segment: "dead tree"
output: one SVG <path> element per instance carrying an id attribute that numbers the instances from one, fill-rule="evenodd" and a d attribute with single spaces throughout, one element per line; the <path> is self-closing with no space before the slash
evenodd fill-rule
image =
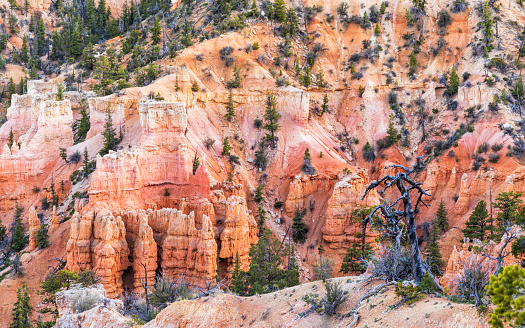
<path id="1" fill-rule="evenodd" d="M 418 183 L 412 180 L 409 176 L 413 173 L 423 168 L 426 164 L 422 157 L 418 157 L 415 165 L 410 169 L 402 165 L 396 164 L 385 167 L 390 168 L 402 169 L 402 171 L 394 175 L 386 175 L 378 181 L 372 181 L 367 188 L 362 199 L 366 197 L 370 191 L 384 184 L 383 189 L 378 191 L 382 196 L 388 188 L 398 187 L 397 188 L 401 195 L 393 202 L 387 205 L 383 204 L 375 207 L 369 215 L 361 223 L 374 225 L 372 218 L 377 211 L 381 212 L 387 223 L 383 227 L 386 234 L 395 237 L 395 244 L 396 248 L 400 248 L 400 240 L 406 229 L 411 254 L 412 264 L 412 271 L 413 277 L 418 284 L 420 282 L 426 271 L 423 264 L 418 243 L 414 213 L 420 204 L 429 207 L 423 200 L 423 196 L 431 196 L 421 187 L 422 183 Z M 411 190 L 417 192 L 417 200 L 414 207 L 410 195 Z M 402 201 L 402 210 L 396 210 L 396 206 Z M 404 225 L 399 226 L 404 218 Z"/>

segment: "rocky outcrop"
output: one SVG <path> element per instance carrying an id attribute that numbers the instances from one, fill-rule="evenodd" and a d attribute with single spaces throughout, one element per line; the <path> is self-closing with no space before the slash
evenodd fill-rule
<path id="1" fill-rule="evenodd" d="M 28 251 L 30 252 L 36 249 L 37 237 L 38 232 L 41 225 L 41 223 L 37 215 L 36 210 L 33 206 L 29 210 L 29 240 Z"/>
<path id="2" fill-rule="evenodd" d="M 466 237 L 459 250 L 455 245 L 449 258 L 445 272 L 439 282 L 451 290 L 455 288 L 456 282 L 454 278 L 462 273 L 465 266 L 471 261 L 474 263 L 478 263 L 491 273 L 496 269 L 497 262 L 493 259 L 498 257 L 500 251 L 504 246 L 504 236 L 498 244 L 491 240 L 488 243 L 484 244 L 479 240 L 475 238 L 472 242 Z M 503 266 L 511 265 L 519 263 L 519 260 L 510 255 L 503 259 Z M 474 250 L 483 246 L 489 257 L 483 255 Z M 519 236 L 525 235 L 525 231 L 522 229 L 516 226 L 516 235 Z M 506 246 L 506 252 L 510 253 L 512 242 Z"/>
<path id="3" fill-rule="evenodd" d="M 153 236 L 153 231 L 148 224 L 148 216 L 144 213 L 139 213 L 139 227 L 137 237 L 135 240 L 133 250 L 133 263 L 132 263 L 134 275 L 134 287 L 136 293 L 143 293 L 146 282 L 148 286 L 152 286 L 155 284 L 155 280 L 157 265 L 157 245 Z"/>
<path id="4" fill-rule="evenodd" d="M 241 261 L 241 266 L 243 270 L 248 270 L 249 266 L 249 250 L 252 243 L 256 243 L 257 239 L 257 224 L 253 216 L 247 207 L 244 198 L 237 196 L 231 196 L 226 200 L 222 200 L 218 203 L 223 203 L 225 208 L 224 219 L 224 228 L 220 236 L 221 246 L 219 257 L 227 260 L 232 264 L 238 252 Z"/>
<path id="5" fill-rule="evenodd" d="M 459 215 L 465 214 L 468 210 L 470 202 L 471 195 L 470 188 L 470 181 L 469 181 L 467 173 L 463 173 L 460 184 L 460 189 L 459 196 L 454 209 L 455 213 Z"/>
<path id="6" fill-rule="evenodd" d="M 56 322 L 55 327 L 59 328 L 82 327 L 121 328 L 128 327 L 129 319 L 118 312 L 123 309 L 123 302 L 119 300 L 107 298 L 106 293 L 102 285 L 98 284 L 90 287 L 83 287 L 80 285 L 73 285 L 69 290 L 62 290 L 56 293 L 56 300 L 59 317 Z M 82 302 L 93 302 L 92 308 L 80 313 L 76 312 L 77 304 L 82 304 Z"/>
<path id="7" fill-rule="evenodd" d="M 343 174 L 340 179 L 335 185 L 331 196 L 328 202 L 325 214 L 325 221 L 322 228 L 323 240 L 329 243 L 330 248 L 347 248 L 352 243 L 357 241 L 355 236 L 356 232 L 361 232 L 361 226 L 360 222 L 355 222 L 352 217 L 352 212 L 359 207 L 365 207 L 379 205 L 379 197 L 376 191 L 371 192 L 362 200 L 367 185 L 369 184 L 366 170 L 360 170 L 350 174 Z"/>
<path id="8" fill-rule="evenodd" d="M 102 211 L 95 214 L 93 225 L 93 239 L 91 243 L 92 260 L 93 269 L 99 275 L 106 290 L 109 295 L 115 295 L 123 291 L 122 273 L 129 267 L 129 248 L 125 237 L 126 233 L 124 223 L 119 215 L 116 217 L 109 213 Z"/>

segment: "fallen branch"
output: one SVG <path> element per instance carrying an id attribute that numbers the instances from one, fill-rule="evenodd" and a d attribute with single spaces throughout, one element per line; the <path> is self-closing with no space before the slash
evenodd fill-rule
<path id="1" fill-rule="evenodd" d="M 361 302 L 373 295 L 377 294 L 377 292 L 378 292 L 384 288 L 391 285 L 393 285 L 397 282 L 392 281 L 387 283 L 386 283 L 379 286 L 374 289 L 367 292 L 364 296 L 359 299 L 355 308 L 348 313 L 353 315 L 353 319 L 349 326 L 346 328 L 350 328 L 354 326 L 357 322 L 359 318 L 358 308 L 360 307 Z"/>

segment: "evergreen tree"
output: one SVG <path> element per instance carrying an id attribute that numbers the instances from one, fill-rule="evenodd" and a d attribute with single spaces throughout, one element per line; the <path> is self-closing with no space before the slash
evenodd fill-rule
<path id="1" fill-rule="evenodd" d="M 489 323 L 493 328 L 514 327 L 525 327 L 525 269 L 521 268 L 517 264 L 505 267 L 501 273 L 497 277 L 493 275 L 490 278 L 490 282 L 487 288 L 487 295 L 491 296 L 492 302 L 496 307 L 490 317 Z"/>
<path id="2" fill-rule="evenodd" d="M 87 150 L 87 148 L 86 146 L 83 155 L 83 167 L 82 172 L 84 177 L 87 177 L 91 172 L 91 163 L 89 159 L 89 154 Z"/>
<path id="3" fill-rule="evenodd" d="M 298 23 L 298 19 L 297 15 L 293 9 L 289 8 L 287 11 L 286 16 L 286 20 L 283 26 L 285 32 L 284 33 L 291 37 L 295 35 L 299 30 Z"/>
<path id="4" fill-rule="evenodd" d="M 191 89 L 194 92 L 198 92 L 199 90 L 199 86 L 197 82 L 198 81 L 194 81 Z"/>
<path id="5" fill-rule="evenodd" d="M 11 128 L 8 138 L 8 142 L 7 144 L 9 148 L 10 149 L 11 149 L 14 142 L 14 135 L 12 129 L 13 128 Z"/>
<path id="6" fill-rule="evenodd" d="M 110 111 L 110 107 L 108 106 L 107 112 L 107 116 L 103 133 L 102 133 L 104 137 L 104 143 L 103 147 L 100 152 L 100 155 L 103 156 L 109 153 L 110 150 L 116 151 L 117 149 L 117 143 L 116 132 L 114 128 L 113 129 L 112 116 Z"/>
<path id="7" fill-rule="evenodd" d="M 443 273 L 443 267 L 445 263 L 440 252 L 440 248 L 438 242 L 441 229 L 435 222 L 432 226 L 431 236 L 429 241 L 427 243 L 425 251 L 426 260 L 430 270 L 434 275 L 441 276 Z"/>
<path id="8" fill-rule="evenodd" d="M 381 15 L 385 14 L 386 9 L 386 5 L 384 1 L 382 1 L 380 7 L 380 13 Z"/>
<path id="9" fill-rule="evenodd" d="M 27 37 L 25 34 L 23 37 L 23 45 L 22 45 L 20 58 L 22 62 L 27 63 L 29 59 L 29 55 L 28 53 L 29 51 L 28 46 L 28 42 Z"/>
<path id="10" fill-rule="evenodd" d="M 306 87 L 309 87 L 311 84 L 311 80 L 310 67 L 307 65 L 306 65 L 304 74 L 302 80 L 302 85 Z"/>
<path id="11" fill-rule="evenodd" d="M 342 262 L 340 272 L 346 274 L 353 272 L 364 273 L 367 268 L 367 264 L 365 260 L 371 259 L 374 253 L 372 246 L 368 243 L 365 243 L 364 252 L 362 247 L 357 243 L 353 243 L 351 247 L 348 248 Z"/>
<path id="12" fill-rule="evenodd" d="M 14 305 L 12 312 L 13 319 L 11 324 L 8 328 L 29 328 L 32 326 L 30 322 L 30 316 L 32 310 L 30 304 L 30 299 L 27 286 L 24 281 L 21 287 L 17 289 L 17 300 Z"/>
<path id="13" fill-rule="evenodd" d="M 238 251 L 236 253 L 234 264 L 234 268 L 232 274 L 232 279 L 230 289 L 232 293 L 239 295 L 244 295 L 246 291 L 246 287 L 244 279 L 244 273 L 241 269 L 241 265 L 240 258 Z"/>
<path id="14" fill-rule="evenodd" d="M 327 94 L 325 94 L 323 99 L 323 103 L 321 107 L 322 108 L 321 115 L 321 116 L 328 111 L 328 102 L 329 100 Z"/>
<path id="15" fill-rule="evenodd" d="M 40 17 L 37 21 L 37 27 L 36 31 L 35 43 L 36 51 L 39 56 L 41 56 L 45 54 L 46 43 L 45 32 L 45 27 L 44 20 Z"/>
<path id="16" fill-rule="evenodd" d="M 235 117 L 235 110 L 233 98 L 233 94 L 230 90 L 226 107 L 226 112 L 225 116 L 229 122 L 230 121 Z"/>
<path id="17" fill-rule="evenodd" d="M 264 228 L 264 224 L 266 220 L 266 211 L 261 207 L 263 206 L 259 206 L 257 212 L 257 216 L 258 220 L 257 222 L 258 232 L 258 236 L 260 237 L 262 233 Z M 262 186 L 261 184 L 260 186 Z"/>
<path id="18" fill-rule="evenodd" d="M 21 217 L 23 209 L 24 208 L 17 204 L 15 208 L 13 236 L 12 239 L 12 247 L 14 251 L 18 253 L 26 247 L 28 243 L 28 239 L 24 232 L 24 227 L 22 223 Z"/>
<path id="19" fill-rule="evenodd" d="M 49 244 L 48 237 L 49 239 L 48 230 L 48 225 L 46 224 L 42 224 L 39 229 L 37 233 L 36 240 L 36 245 L 41 249 L 47 248 Z"/>
<path id="20" fill-rule="evenodd" d="M 155 21 L 153 26 L 150 30 L 152 34 L 152 38 L 153 44 L 157 44 L 160 42 L 161 26 L 158 17 L 155 17 Z"/>
<path id="21" fill-rule="evenodd" d="M 477 24 L 481 26 L 483 34 L 484 57 L 486 58 L 489 56 L 489 52 L 494 48 L 493 44 L 494 38 L 494 30 L 493 32 L 494 19 L 492 19 L 492 13 L 490 7 L 490 1 L 483 1 L 482 6 L 483 12 L 481 21 Z"/>
<path id="22" fill-rule="evenodd" d="M 520 74 L 518 78 L 517 78 L 513 88 L 512 88 L 511 92 L 513 97 L 520 103 L 522 103 L 525 99 L 525 89 L 523 83 L 522 77 Z"/>
<path id="23" fill-rule="evenodd" d="M 273 11 L 275 20 L 279 21 L 280 22 L 284 22 L 286 18 L 286 6 L 284 0 L 275 0 L 274 4 L 273 5 Z"/>
<path id="24" fill-rule="evenodd" d="M 97 20 L 95 8 L 95 4 L 94 0 L 87 0 L 86 3 L 86 17 L 85 21 L 87 28 L 91 31 L 92 35 L 95 31 L 97 26 Z"/>
<path id="25" fill-rule="evenodd" d="M 485 240 L 486 232 L 491 229 L 487 224 L 487 219 L 489 215 L 487 209 L 487 205 L 484 200 L 480 200 L 471 214 L 468 221 L 466 223 L 466 228 L 462 230 L 463 233 L 466 238 L 474 239 Z"/>
<path id="26" fill-rule="evenodd" d="M 246 275 L 246 284 L 248 288 L 248 294 L 253 295 L 271 292 L 298 284 L 298 280 L 299 274 L 297 269 L 294 265 L 293 258 L 288 267 L 291 269 L 282 269 L 284 261 L 283 256 L 292 255 L 293 250 L 291 247 L 285 248 L 281 247 L 281 242 L 274 237 L 268 229 L 264 229 L 263 233 L 256 244 L 252 244 L 249 254 L 251 261 L 250 268 Z"/>
<path id="27" fill-rule="evenodd" d="M 64 100 L 64 88 L 62 83 L 59 83 L 57 87 L 57 94 L 56 99 L 57 101 L 61 101 Z"/>
<path id="28" fill-rule="evenodd" d="M 80 114 L 81 116 L 78 122 L 77 131 L 77 133 L 75 137 L 75 143 L 78 143 L 84 140 L 85 140 L 86 136 L 90 129 L 90 119 L 85 102 L 84 101 L 81 105 Z"/>
<path id="29" fill-rule="evenodd" d="M 104 32 L 107 26 L 109 17 L 108 12 L 106 6 L 106 1 L 104 0 L 100 0 L 97 9 L 98 15 L 97 20 L 98 18 L 98 28 L 103 32 Z"/>
<path id="30" fill-rule="evenodd" d="M 253 0 L 251 7 L 251 9 L 249 13 L 249 16 L 254 17 L 258 17 L 260 14 L 255 0 Z"/>
<path id="31" fill-rule="evenodd" d="M 6 226 L 4 226 L 0 221 L 0 244 L 2 244 L 5 240 L 7 236 L 7 230 Z"/>
<path id="32" fill-rule="evenodd" d="M 308 231 L 308 226 L 304 223 L 303 219 L 306 213 L 306 210 L 300 211 L 302 210 L 297 209 L 294 216 L 293 220 L 292 229 L 293 240 L 296 242 L 303 243 L 305 242 Z"/>
<path id="33" fill-rule="evenodd" d="M 401 134 L 399 134 L 397 129 L 395 127 L 394 119 L 392 114 L 390 114 L 389 123 L 389 125 L 386 138 L 388 142 L 388 146 L 394 145 L 398 141 L 401 139 Z"/>
<path id="34" fill-rule="evenodd" d="M 271 143 L 272 148 L 276 147 L 277 136 L 275 134 L 279 128 L 278 120 L 279 120 L 281 116 L 277 110 L 277 100 L 273 94 L 269 94 L 266 99 L 266 110 L 264 118 L 265 118 L 266 122 L 263 127 L 266 130 L 270 132 L 265 135 L 265 140 Z"/>
<path id="35" fill-rule="evenodd" d="M 220 153 L 224 156 L 226 156 L 230 155 L 231 147 L 229 141 L 229 137 L 225 136 L 223 140 L 223 144 L 222 153 Z"/>
<path id="36" fill-rule="evenodd" d="M 380 24 L 376 23 L 374 31 L 374 33 L 377 37 L 380 33 L 380 30 L 379 25 Z"/>
<path id="37" fill-rule="evenodd" d="M 59 198 L 57 193 L 55 189 L 54 181 L 52 179 L 50 187 L 51 193 L 51 205 L 53 206 L 57 206 L 58 208 L 59 202 Z"/>
<path id="38" fill-rule="evenodd" d="M 2 51 L 6 49 L 7 43 L 7 35 L 5 34 L 1 34 L 0 37 L 0 51 Z"/>
<path id="39" fill-rule="evenodd" d="M 456 72 L 455 68 L 453 65 L 452 70 L 448 78 L 448 84 L 447 93 L 450 97 L 451 96 L 455 95 L 458 91 L 459 85 L 459 81 L 460 83 L 459 77 Z"/>
<path id="40" fill-rule="evenodd" d="M 495 203 L 493 203 L 495 208 L 499 209 L 496 219 L 499 227 L 494 227 L 492 222 L 490 222 L 491 237 L 496 240 L 499 241 L 502 235 L 503 229 L 511 226 L 517 224 L 520 220 L 519 215 L 519 211 L 518 207 L 523 201 L 518 198 L 522 196 L 522 193 L 518 193 L 512 191 L 508 192 L 503 192 L 498 195 Z M 496 234 L 492 236 L 495 232 Z"/>
<path id="41" fill-rule="evenodd" d="M 433 224 L 435 227 L 438 234 L 439 235 L 443 234 L 449 230 L 448 213 L 445 207 L 443 200 L 441 200 L 438 208 L 436 214 Z"/>

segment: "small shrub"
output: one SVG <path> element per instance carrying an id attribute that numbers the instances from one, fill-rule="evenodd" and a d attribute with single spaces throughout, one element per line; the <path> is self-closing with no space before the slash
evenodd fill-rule
<path id="1" fill-rule="evenodd" d="M 204 142 L 206 149 L 209 150 L 211 149 L 215 142 L 215 139 L 209 137 L 205 139 Z"/>
<path id="2" fill-rule="evenodd" d="M 77 313 L 81 313 L 89 310 L 95 307 L 100 300 L 96 295 L 85 293 L 87 294 L 82 294 L 77 296 L 73 301 L 73 305 L 72 307 L 75 311 Z"/>
<path id="3" fill-rule="evenodd" d="M 338 307 L 346 301 L 347 296 L 342 288 L 341 282 L 336 283 L 328 280 L 325 282 L 326 294 L 322 301 L 322 305 L 324 312 L 330 316 L 334 315 L 336 312 Z"/>
<path id="4" fill-rule="evenodd" d="M 69 156 L 69 162 L 71 162 L 75 164 L 77 164 L 79 163 L 81 159 L 81 155 L 80 151 L 77 150 Z"/>
<path id="5" fill-rule="evenodd" d="M 85 270 L 87 271 L 83 271 L 78 274 L 77 283 L 81 283 L 83 286 L 88 287 L 97 284 L 101 282 L 101 280 L 97 273 L 93 270 Z"/>
<path id="6" fill-rule="evenodd" d="M 421 296 L 420 292 L 417 287 L 411 284 L 404 284 L 403 282 L 399 281 L 395 288 L 395 294 L 399 297 L 401 298 L 401 302 L 409 305 L 415 302 L 421 298 Z"/>
<path id="7" fill-rule="evenodd" d="M 489 147 L 488 143 L 484 142 L 482 144 L 478 146 L 477 152 L 478 154 L 485 153 L 487 152 Z"/>
<path id="8" fill-rule="evenodd" d="M 314 270 L 315 278 L 319 280 L 326 280 L 332 278 L 332 271 L 334 263 L 333 261 L 326 257 L 322 257 L 316 258 L 316 261 L 314 265 Z"/>
<path id="9" fill-rule="evenodd" d="M 503 148 L 503 144 L 501 143 L 496 143 L 492 145 L 491 148 L 493 152 L 497 152 L 501 150 Z"/>
<path id="10" fill-rule="evenodd" d="M 179 300 L 188 299 L 192 298 L 192 291 L 190 285 L 186 281 L 184 276 L 180 276 L 179 278 L 175 280 L 163 274 L 163 275 L 157 277 L 157 280 L 151 292 L 150 297 L 151 304 L 160 310 L 168 306 L 169 304 Z"/>
<path id="11" fill-rule="evenodd" d="M 498 153 L 493 153 L 489 154 L 489 156 L 488 161 L 492 163 L 496 163 L 498 162 L 500 158 L 500 154 Z"/>

